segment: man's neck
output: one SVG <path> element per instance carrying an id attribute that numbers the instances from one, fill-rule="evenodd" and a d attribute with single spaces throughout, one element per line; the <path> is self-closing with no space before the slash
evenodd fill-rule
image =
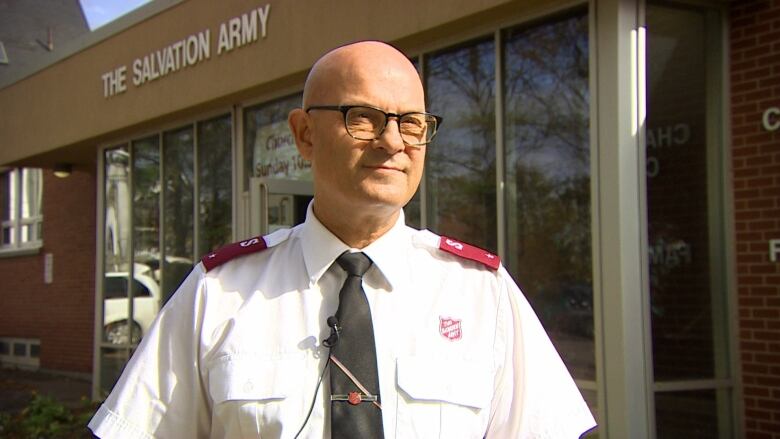
<path id="1" fill-rule="evenodd" d="M 397 222 L 401 210 L 390 211 L 384 215 L 378 215 L 365 212 L 336 212 L 332 210 L 318 208 L 316 199 L 313 205 L 313 213 L 323 226 L 351 248 L 362 249 L 378 239 L 390 230 Z"/>

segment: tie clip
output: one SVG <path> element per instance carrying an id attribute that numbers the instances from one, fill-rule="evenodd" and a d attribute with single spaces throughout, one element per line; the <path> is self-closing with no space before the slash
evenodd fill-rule
<path id="1" fill-rule="evenodd" d="M 331 395 L 331 401 L 347 401 L 354 405 L 356 405 L 363 401 L 371 401 L 375 406 L 381 410 L 382 408 L 375 395 L 371 395 L 368 391 L 346 367 L 332 354 L 328 357 L 338 368 L 342 370 L 345 374 L 363 393 L 355 392 L 351 392 L 347 395 Z M 343 399 L 334 399 L 339 397 Z M 367 399 L 370 397 L 374 399 Z"/>
<path id="2" fill-rule="evenodd" d="M 351 392 L 348 394 L 335 394 L 330 397 L 331 401 L 346 401 L 353 405 L 361 404 L 359 403 L 363 402 L 373 402 L 377 401 L 377 396 L 364 394 L 357 392 Z"/>

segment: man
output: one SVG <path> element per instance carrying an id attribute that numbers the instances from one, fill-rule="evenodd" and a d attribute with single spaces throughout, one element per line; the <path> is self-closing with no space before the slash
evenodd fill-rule
<path id="1" fill-rule="evenodd" d="M 206 256 L 166 305 L 127 366 L 116 387 L 89 425 L 99 437 L 216 438 L 337 437 L 576 438 L 595 425 L 591 414 L 532 310 L 496 256 L 448 238 L 405 227 L 402 208 L 414 194 L 421 179 L 425 152 L 441 120 L 425 112 L 424 91 L 415 68 L 402 53 L 382 42 L 361 42 L 334 49 L 315 63 L 304 87 L 303 108 L 290 112 L 289 124 L 302 158 L 311 161 L 315 192 L 304 225 L 238 243 Z"/>

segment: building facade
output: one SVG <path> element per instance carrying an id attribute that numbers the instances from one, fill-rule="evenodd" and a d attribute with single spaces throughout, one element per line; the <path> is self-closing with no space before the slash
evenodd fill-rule
<path id="1" fill-rule="evenodd" d="M 426 90 L 428 110 L 444 117 L 442 129 L 427 152 L 426 172 L 420 189 L 405 210 L 408 222 L 498 253 L 537 312 L 599 422 L 598 438 L 780 438 L 780 80 L 780 1 L 709 2 L 577 1 L 459 1 L 403 2 L 385 8 L 351 0 L 340 2 L 238 0 L 224 3 L 158 0 L 85 39 L 71 54 L 0 89 L 0 133 L 4 216 L 0 268 L 0 360 L 92 375 L 95 398 L 108 391 L 158 311 L 201 255 L 219 246 L 299 222 L 313 191 L 309 167 L 298 155 L 286 126 L 287 112 L 298 106 L 307 69 L 325 50 L 358 39 L 379 39 L 397 45 L 417 67 Z M 68 178 L 54 178 L 54 171 L 71 170 Z"/>

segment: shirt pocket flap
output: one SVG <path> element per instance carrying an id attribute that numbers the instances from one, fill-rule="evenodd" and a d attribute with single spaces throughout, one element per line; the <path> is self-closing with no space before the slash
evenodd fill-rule
<path id="1" fill-rule="evenodd" d="M 449 357 L 410 356 L 398 358 L 397 363 L 397 374 L 398 386 L 410 397 L 417 400 L 446 402 L 479 409 L 486 408 L 490 404 L 493 391 L 492 368 L 488 361 Z"/>
<path id="2" fill-rule="evenodd" d="M 233 400 L 256 400 L 283 399 L 300 391 L 304 361 L 302 357 L 276 358 L 240 357 L 233 356 L 219 360 L 209 372 L 209 391 L 215 403 Z"/>

